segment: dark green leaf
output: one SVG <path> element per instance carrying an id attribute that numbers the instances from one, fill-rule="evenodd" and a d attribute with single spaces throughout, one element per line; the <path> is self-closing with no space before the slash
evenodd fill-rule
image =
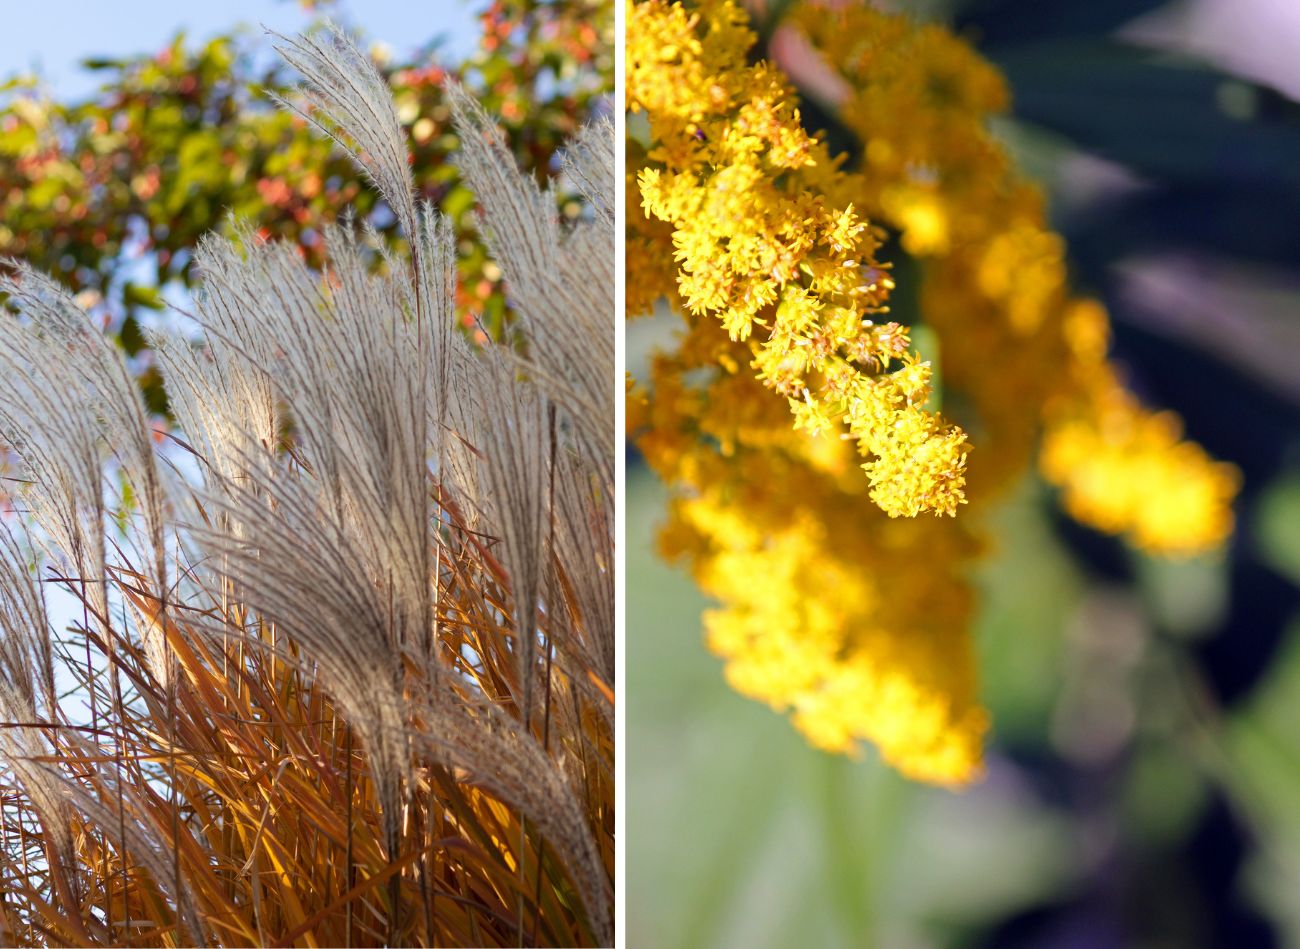
<path id="1" fill-rule="evenodd" d="M 1300 189 L 1300 126 L 1295 105 L 1279 101 L 1276 94 L 1209 68 L 1173 60 L 1131 46 L 1099 41 L 1066 41 L 1003 52 L 998 59 L 1012 86 L 1017 117 L 1063 134 L 1083 149 L 1131 167 L 1147 175 L 1178 182 L 1233 181 L 1265 187 Z M 1225 90 L 1260 106 L 1254 118 L 1236 118 L 1225 107 Z"/>

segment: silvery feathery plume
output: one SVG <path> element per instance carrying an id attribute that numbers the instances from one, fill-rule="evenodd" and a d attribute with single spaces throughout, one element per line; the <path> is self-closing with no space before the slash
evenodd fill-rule
<path id="1" fill-rule="evenodd" d="M 282 43 L 275 50 L 305 78 L 298 91 L 304 101 L 303 105 L 275 96 L 281 106 L 298 115 L 333 140 L 348 153 L 388 203 L 408 237 L 417 233 L 414 187 L 409 166 L 407 144 L 390 91 L 370 60 L 343 31 L 330 22 L 320 34 L 291 37 L 274 34 Z"/>
<path id="2" fill-rule="evenodd" d="M 583 131 L 566 151 L 563 166 L 568 176 L 588 197 L 594 218 L 562 229 L 553 194 L 540 188 L 531 176 L 520 174 L 502 133 L 480 106 L 460 85 L 450 81 L 446 87 L 461 145 L 458 162 L 481 207 L 487 228 L 489 247 L 503 271 L 512 308 L 519 314 L 527 337 L 529 377 L 569 419 L 583 456 L 598 464 L 603 483 L 612 487 L 613 475 L 615 373 L 614 368 L 615 333 L 613 231 L 613 128 L 603 119 Z"/>
<path id="3" fill-rule="evenodd" d="M 200 239 L 196 253 L 210 279 L 208 291 L 196 301 L 197 320 L 209 330 L 204 348 L 197 348 L 175 333 L 151 332 L 147 338 L 169 383 L 167 391 L 170 409 L 198 459 L 213 467 L 217 482 L 239 479 L 241 470 L 251 464 L 265 471 L 278 446 L 280 426 L 278 398 L 270 376 L 252 364 L 269 365 L 274 357 L 267 337 L 248 323 L 247 314 L 256 312 L 258 301 L 243 295 L 244 285 L 221 280 L 223 275 L 237 270 L 246 261 L 238 248 L 255 240 L 246 229 L 238 229 L 236 243 L 211 234 Z"/>
<path id="4" fill-rule="evenodd" d="M 35 725 L 41 722 L 54 723 L 56 701 L 52 649 L 44 599 L 27 556 L 9 527 L 0 521 L 0 716 L 9 727 L 0 729 L 0 749 L 33 803 L 48 838 L 52 843 L 55 857 L 68 871 L 76 868 L 76 849 L 59 779 L 33 760 L 51 754 L 50 742 Z"/>
<path id="5" fill-rule="evenodd" d="M 0 437 L 17 451 L 27 475 L 23 493 L 31 513 L 57 551 L 76 569 L 74 580 L 83 583 L 94 619 L 107 629 L 106 576 L 102 461 L 110 452 L 139 501 L 146 556 L 146 595 L 165 604 L 167 575 L 164 541 L 165 492 L 153 450 L 152 429 L 143 397 L 122 356 L 65 289 L 48 276 L 19 261 L 7 261 L 8 272 L 0 274 L 0 289 L 20 317 L 0 320 L 0 367 L 7 383 L 0 388 Z M 145 647 L 159 680 L 167 679 L 163 645 L 146 627 Z"/>
<path id="6" fill-rule="evenodd" d="M 57 343 L 33 325 L 6 314 L 0 321 L 0 374 L 6 383 L 0 387 L 0 437 L 19 458 L 21 498 L 30 516 L 41 526 L 47 546 L 69 565 L 71 575 L 88 585 L 86 591 L 93 612 L 102 622 L 107 612 L 104 579 L 105 570 L 104 511 L 101 460 L 100 424 L 87 400 L 67 397 L 81 388 L 74 362 Z"/>
<path id="7" fill-rule="evenodd" d="M 396 856 L 403 793 L 412 787 L 412 752 L 428 752 L 475 774 L 550 837 L 569 866 L 599 939 L 612 938 L 608 883 L 592 833 L 563 770 L 530 728 L 537 693 L 540 602 L 555 598 L 547 628 L 573 642 L 612 679 L 613 332 L 612 128 L 606 123 L 583 134 L 568 159 L 574 183 L 591 191 L 594 218 L 570 230 L 560 230 L 551 198 L 526 181 L 481 110 L 458 89 L 448 90 L 458 129 L 486 136 L 483 149 L 465 146 L 466 173 L 479 191 L 528 337 L 523 353 L 499 345 L 473 346 L 455 328 L 451 227 L 413 197 L 404 136 L 382 78 L 343 33 L 332 28 L 319 37 L 281 38 L 280 52 L 305 78 L 303 116 L 345 148 L 387 200 L 412 245 L 409 261 L 346 226 L 325 228 L 327 269 L 314 273 L 289 247 L 243 238 L 206 241 L 196 257 L 202 278 L 196 315 L 208 332 L 209 355 L 161 341 L 162 364 L 187 432 L 227 460 L 210 466 L 199 502 L 219 518 L 190 527 L 212 566 L 264 620 L 300 644 L 369 751 L 391 858 Z M 476 529 L 498 539 L 513 606 L 521 721 L 437 678 L 435 652 L 441 519 L 432 498 L 474 513 Z M 296 443 L 291 456 L 267 450 L 281 402 L 291 418 Z M 404 669 L 431 669 L 427 700 L 411 706 Z M 413 708 L 440 733 L 435 740 L 409 729 Z M 255 417 L 257 434 L 234 430 L 243 411 Z"/>
<path id="8" fill-rule="evenodd" d="M 477 486 L 483 498 L 479 508 L 502 541 L 502 557 L 512 581 L 525 728 L 533 705 L 536 603 L 544 597 L 549 615 L 548 633 L 562 651 L 584 654 L 568 679 L 571 688 L 587 689 L 586 667 L 614 681 L 613 515 L 614 384 L 613 127 L 601 121 L 585 129 L 564 154 L 565 173 L 588 198 L 593 217 L 566 229 L 560 226 L 555 197 L 519 171 L 500 131 L 462 87 L 450 82 L 446 88 L 461 146 L 458 162 L 482 209 L 491 249 L 504 274 L 512 309 L 519 315 L 524 337 L 523 352 L 495 343 L 476 351 L 457 337 L 452 415 L 476 447 L 480 471 L 461 486 Z M 556 838 L 565 837 L 576 873 L 591 867 L 585 879 L 590 887 L 600 875 L 581 855 L 590 851 L 580 842 L 573 807 L 563 805 L 559 772 L 548 774 L 557 784 L 525 780 L 541 751 L 528 735 L 511 734 L 498 720 L 489 733 L 498 750 L 491 758 L 513 765 L 496 770 L 497 788 L 509 799 L 553 793 L 553 803 L 547 815 Z M 568 616 L 568 635 L 560 641 L 563 614 Z"/>
<path id="9" fill-rule="evenodd" d="M 614 676 L 613 604 L 614 298 L 613 127 L 602 119 L 583 130 L 563 154 L 564 175 L 586 196 L 593 215 L 566 229 L 560 225 L 555 196 L 517 169 L 502 132 L 459 84 L 448 83 L 447 90 L 462 148 L 458 162 L 481 207 L 490 248 L 503 270 L 512 307 L 519 315 L 526 339 L 525 356 L 496 347 L 495 361 L 516 368 L 524 388 L 532 390 L 559 414 L 560 444 L 556 447 L 553 472 L 525 464 L 542 440 L 530 427 L 489 427 L 483 434 L 497 502 L 512 502 L 515 516 L 503 518 L 506 550 L 516 582 L 540 581 L 546 574 L 526 552 L 540 550 L 535 515 L 542 492 L 550 497 L 557 555 L 549 566 L 553 571 L 573 563 L 563 585 L 575 594 L 570 612 L 581 629 L 566 646 L 582 649 L 611 682 Z M 466 392 L 478 391 L 480 419 L 512 414 L 502 400 L 521 398 L 496 381 L 506 370 L 497 368 Z M 527 660 L 531 638 L 523 649 Z"/>
<path id="10" fill-rule="evenodd" d="M 396 281 L 370 275 L 351 234 L 333 228 L 326 232 L 331 264 L 327 275 L 314 274 L 288 247 L 271 244 L 249 245 L 241 255 L 206 253 L 197 259 L 204 275 L 200 296 L 204 311 L 223 306 L 221 298 L 258 301 L 245 320 L 263 338 L 258 348 L 271 356 L 264 366 L 252 361 L 250 346 L 248 370 L 273 378 L 297 428 L 296 460 L 237 449 L 233 456 L 243 467 L 235 478 L 210 478 L 202 504 L 242 527 L 237 535 L 212 525 L 194 525 L 193 532 L 240 595 L 279 631 L 307 647 L 326 686 L 335 694 L 372 755 L 391 848 L 397 841 L 401 786 L 409 780 L 409 753 L 402 733 L 405 717 L 402 700 L 403 655 L 419 656 L 431 621 L 429 518 L 426 486 L 424 380 L 415 333 Z M 176 360 L 170 370 L 185 376 L 187 364 Z"/>

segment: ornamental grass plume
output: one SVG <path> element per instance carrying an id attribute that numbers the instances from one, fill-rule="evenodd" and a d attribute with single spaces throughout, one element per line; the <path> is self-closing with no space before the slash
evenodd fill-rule
<path id="1" fill-rule="evenodd" d="M 327 267 L 315 271 L 292 246 L 262 242 L 246 230 L 204 239 L 195 256 L 203 278 L 192 315 L 205 332 L 202 346 L 170 333 L 152 339 L 179 432 L 160 440 L 122 357 L 64 290 L 16 262 L 2 283 L 13 311 L 0 320 L 0 435 L 20 469 L 16 526 L 0 525 L 0 892 L 0 936 L 7 944 L 252 945 L 581 945 L 613 942 L 613 550 L 612 125 L 588 127 L 569 149 L 565 173 L 590 201 L 591 214 L 562 230 L 554 198 L 517 169 L 499 131 L 462 88 L 447 88 L 466 179 L 474 189 L 518 315 L 514 340 L 476 344 L 456 328 L 454 237 L 448 222 L 414 198 L 405 141 L 385 85 L 350 39 L 333 29 L 280 42 L 280 53 L 305 76 L 303 95 L 287 105 L 346 149 L 400 221 L 410 255 L 353 226 L 324 228 Z M 68 640 L 54 637 L 43 587 L 70 593 L 79 615 Z"/>
<path id="2" fill-rule="evenodd" d="M 985 515 L 1041 451 L 1038 470 L 1059 489 L 1067 513 L 1155 554 L 1182 556 L 1213 550 L 1230 534 L 1238 473 L 1185 440 L 1173 414 L 1149 412 L 1124 390 L 1108 357 L 1108 323 L 1101 305 L 1069 295 L 1061 239 L 1048 229 L 1040 191 L 1024 180 L 987 127 L 987 118 L 1007 105 L 1007 89 L 998 71 L 946 30 L 860 5 L 783 5 L 783 21 L 800 31 L 839 85 L 838 118 L 862 146 L 852 163 L 806 129 L 793 87 L 773 64 L 751 58 L 755 38 L 743 8 L 732 0 L 627 0 L 627 107 L 645 131 L 628 140 L 628 315 L 634 318 L 664 297 L 686 322 L 675 349 L 655 353 L 648 376 L 629 390 L 628 433 L 672 493 L 660 549 L 685 564 L 718 606 L 705 612 L 705 635 L 733 687 L 786 713 L 814 746 L 854 755 L 869 741 L 890 764 L 914 779 L 958 787 L 978 777 L 988 717 L 979 702 L 970 629 L 977 604 L 969 575 L 987 543 Z M 907 270 L 932 349 L 916 353 L 910 331 L 887 315 L 896 277 L 880 246 L 891 233 L 918 265 Z M 938 414 L 933 369 L 941 356 L 944 403 L 959 406 L 961 425 Z"/>

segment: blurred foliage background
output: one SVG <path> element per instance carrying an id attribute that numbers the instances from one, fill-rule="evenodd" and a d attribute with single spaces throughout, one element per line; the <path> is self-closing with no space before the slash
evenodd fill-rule
<path id="1" fill-rule="evenodd" d="M 1027 480 L 1000 514 L 999 548 L 979 574 L 984 603 L 976 630 L 984 699 L 994 718 L 985 781 L 960 795 L 910 784 L 872 761 L 855 762 L 813 751 L 779 716 L 729 690 L 701 639 L 699 613 L 707 605 L 685 577 L 655 559 L 651 542 L 664 497 L 651 475 L 630 457 L 628 525 L 628 898 L 630 943 L 647 946 L 1300 946 L 1300 555 L 1300 85 L 1300 8 L 1287 0 L 918 0 L 893 7 L 949 23 L 1005 72 L 1013 92 L 1013 118 L 996 129 L 1027 171 L 1051 191 L 1053 226 L 1067 238 L 1074 288 L 1104 300 L 1114 319 L 1116 357 L 1139 396 L 1183 415 L 1189 436 L 1245 474 L 1236 535 L 1221 556 L 1161 563 L 1066 520 L 1038 479 Z M 677 320 L 669 315 L 629 326 L 629 368 L 635 373 Z M 779 0 L 753 7 L 770 57 L 782 57 Z M 810 98 L 803 109 L 810 128 L 834 127 Z"/>
<path id="2" fill-rule="evenodd" d="M 273 38 L 232 24 L 229 34 L 195 39 L 179 34 L 163 50 L 122 58 L 88 58 L 84 64 L 102 77 L 97 93 L 64 102 L 36 77 L 21 74 L 7 79 L 0 104 L 0 254 L 24 259 L 80 293 L 83 304 L 94 308 L 134 361 L 153 409 L 165 412 L 165 399 L 141 330 L 161 318 L 167 301 L 183 306 L 193 279 L 191 251 L 201 235 L 238 217 L 267 237 L 294 240 L 314 263 L 321 252 L 320 226 L 349 210 L 397 242 L 393 217 L 332 145 L 274 105 L 267 93 L 287 95 L 296 81 L 268 54 Z M 395 93 L 400 117 L 412 136 L 416 187 L 455 221 L 460 236 L 461 303 L 465 322 L 498 333 L 506 320 L 507 306 L 499 269 L 489 261 L 475 229 L 475 201 L 448 159 L 457 147 L 440 87 L 448 76 L 465 83 L 505 128 L 521 164 L 539 177 L 554 177 L 559 169 L 556 153 L 563 141 L 607 106 L 612 89 L 613 7 L 603 0 L 479 0 L 477 48 L 464 59 L 443 54 L 437 5 L 410 9 L 411 36 L 369 38 L 407 47 L 422 44 L 408 61 L 395 60 L 381 44 L 373 52 Z M 301 0 L 308 12 L 349 22 L 347 3 Z M 582 213 L 577 199 L 561 195 L 561 211 L 570 217 Z"/>

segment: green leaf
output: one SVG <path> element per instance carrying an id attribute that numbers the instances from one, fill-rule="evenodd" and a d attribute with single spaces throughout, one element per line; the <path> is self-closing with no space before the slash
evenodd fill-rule
<path id="1" fill-rule="evenodd" d="M 137 306 L 152 310 L 162 310 L 165 304 L 158 288 L 128 282 L 123 287 L 123 302 L 129 306 Z M 123 327 L 123 335 L 127 332 L 127 327 L 135 321 L 129 316 Z M 138 349 L 133 351 L 128 346 L 128 352 L 133 355 Z M 139 346 L 143 347 L 143 338 L 141 337 Z M 125 336 L 123 340 L 124 346 L 126 342 Z"/>
<path id="2" fill-rule="evenodd" d="M 476 200 L 474 193 L 464 186 L 456 185 L 443 200 L 442 205 L 443 212 L 455 221 L 459 221 L 462 216 L 475 204 Z"/>

